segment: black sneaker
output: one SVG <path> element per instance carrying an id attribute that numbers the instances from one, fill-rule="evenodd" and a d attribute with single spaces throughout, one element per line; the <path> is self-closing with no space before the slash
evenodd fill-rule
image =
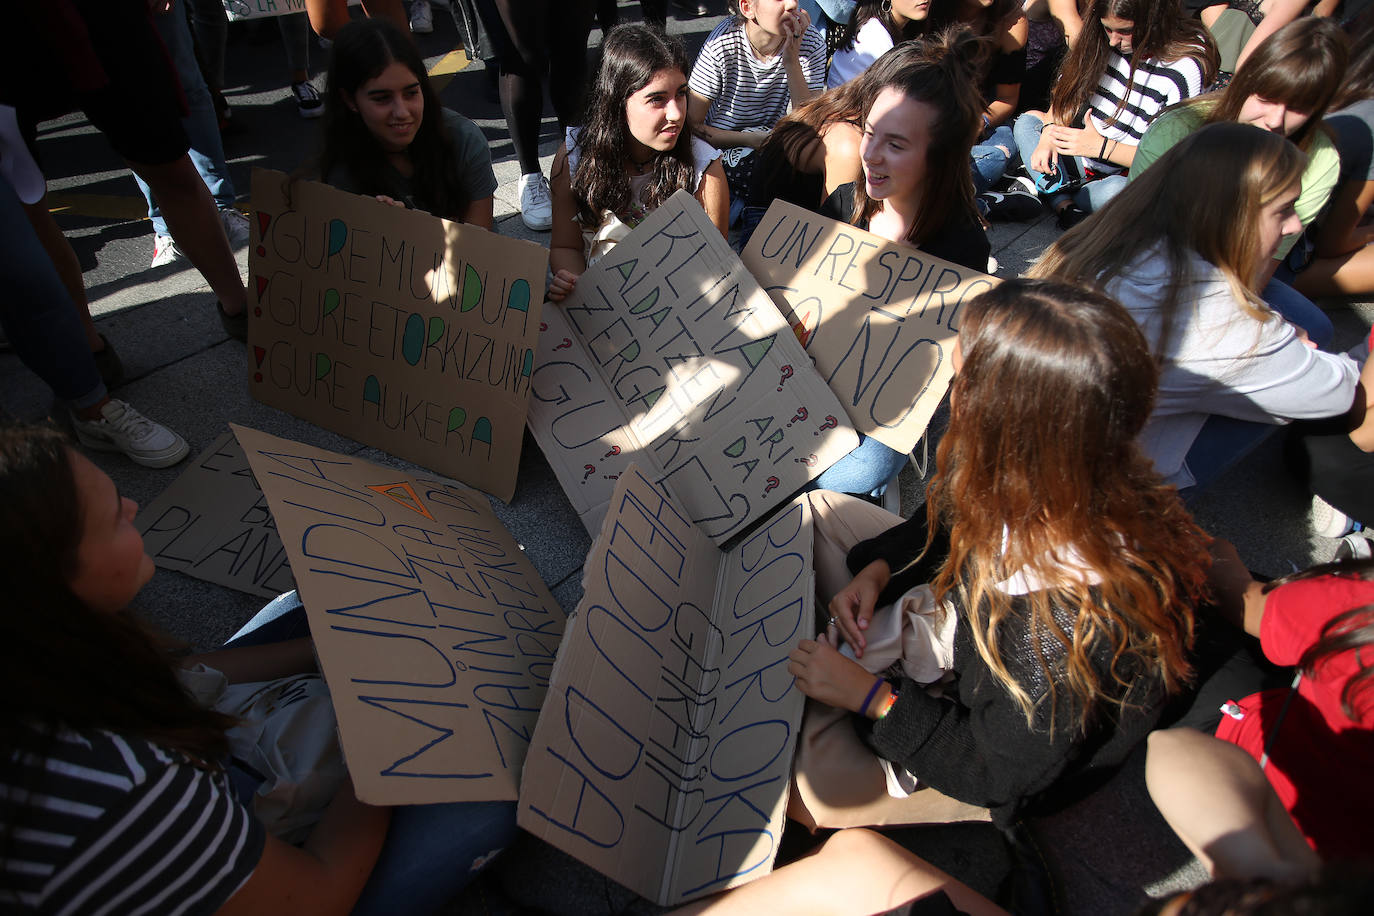
<path id="1" fill-rule="evenodd" d="M 986 204 L 988 218 L 997 220 L 1026 221 L 1038 216 L 1044 211 L 1039 197 L 1020 188 L 1003 192 L 988 191 L 978 197 Z"/>
<path id="2" fill-rule="evenodd" d="M 1059 227 L 1063 230 L 1068 230 L 1082 222 L 1090 215 L 1075 204 L 1071 203 L 1057 211 L 1056 220 Z"/>
<path id="3" fill-rule="evenodd" d="M 299 115 L 306 119 L 314 119 L 324 114 L 323 101 L 317 89 L 308 81 L 291 83 L 291 91 L 296 103 Z"/>

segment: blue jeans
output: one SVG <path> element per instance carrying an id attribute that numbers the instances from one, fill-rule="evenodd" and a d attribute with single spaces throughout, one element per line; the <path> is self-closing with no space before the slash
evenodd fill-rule
<path id="1" fill-rule="evenodd" d="M 1083 161 L 1081 157 L 1058 157 L 1058 173 L 1047 174 L 1036 171 L 1031 164 L 1032 154 L 1039 142 L 1045 122 L 1028 112 L 1017 118 L 1012 129 L 1016 144 L 1028 173 L 1035 183 L 1037 188 L 1052 208 L 1057 208 L 1062 200 L 1070 200 L 1086 213 L 1097 212 L 1126 186 L 1128 178 L 1120 174 L 1108 175 L 1088 181 L 1070 189 L 1059 190 L 1065 181 L 1080 182 L 1084 179 Z"/>
<path id="2" fill-rule="evenodd" d="M 1327 349 L 1334 335 L 1333 323 L 1323 310 L 1302 294 L 1275 276 L 1260 292 L 1260 297 L 1277 313 L 1294 325 L 1306 331 L 1309 339 L 1321 349 Z"/>
<path id="3" fill-rule="evenodd" d="M 76 409 L 92 408 L 108 395 L 90 350 L 75 307 L 48 254 L 37 237 L 9 181 L 0 174 L 0 242 L 6 255 L 0 261 L 0 283 L 5 291 L 0 296 L 0 324 L 20 360 L 52 389 L 57 397 Z"/>
<path id="4" fill-rule="evenodd" d="M 1256 448 L 1270 435 L 1280 429 L 1277 425 L 1255 422 L 1219 415 L 1210 415 L 1185 455 L 1185 464 L 1195 481 L 1194 485 L 1179 492 L 1187 503 Z"/>
<path id="5" fill-rule="evenodd" d="M 384 847 L 352 912 L 357 916 L 384 916 L 398 911 L 398 902 L 403 900 L 406 913 L 432 913 L 450 901 L 517 836 L 515 801 L 450 803 L 394 807 Z M 271 601 L 224 645 L 230 647 L 261 645 L 309 635 L 308 618 L 295 590 Z"/>
<path id="6" fill-rule="evenodd" d="M 1011 128 L 1004 124 L 994 129 L 988 137 L 972 147 L 971 156 L 975 192 L 980 194 L 986 191 L 1005 174 L 1009 162 L 1017 156 L 1017 145 Z"/>
<path id="7" fill-rule="evenodd" d="M 196 60 L 184 9 L 176 5 L 170 13 L 152 16 L 182 85 L 188 106 L 188 113 L 181 121 L 190 143 L 189 156 L 220 210 L 234 206 L 236 194 L 225 158 L 213 102 Z M 147 184 L 135 174 L 135 179 L 148 205 L 148 212 L 156 235 L 169 235 L 167 226 Z"/>
<path id="8" fill-rule="evenodd" d="M 861 436 L 860 444 L 828 469 L 815 480 L 815 487 L 849 494 L 880 496 L 885 492 L 888 482 L 901 471 L 908 459 L 906 454 L 896 451 L 871 437 Z"/>

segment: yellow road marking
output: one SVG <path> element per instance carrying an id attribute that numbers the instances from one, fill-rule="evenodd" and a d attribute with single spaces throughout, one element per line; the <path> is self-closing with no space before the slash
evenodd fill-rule
<path id="1" fill-rule="evenodd" d="M 436 93 L 441 92 L 451 80 L 453 75 L 465 69 L 471 64 L 471 60 L 463 49 L 459 48 L 445 55 L 429 71 L 431 82 Z"/>

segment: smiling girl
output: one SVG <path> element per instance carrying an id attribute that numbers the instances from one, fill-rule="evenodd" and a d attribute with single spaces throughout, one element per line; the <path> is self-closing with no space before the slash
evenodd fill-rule
<path id="1" fill-rule="evenodd" d="M 691 134 L 687 124 L 687 58 L 679 41 L 642 24 L 627 24 L 614 28 L 604 41 L 601 67 L 583 127 L 568 130 L 565 145 L 556 152 L 552 168 L 553 218 L 550 259 L 553 276 L 548 294 L 550 301 L 560 302 L 572 291 L 579 276 L 623 239 L 641 220 L 680 189 L 690 190 L 724 237 L 728 230 L 729 195 L 718 151 Z"/>
<path id="2" fill-rule="evenodd" d="M 329 69 L 320 173 L 324 181 L 344 191 L 374 196 L 390 203 L 426 211 L 443 218 L 491 229 L 493 224 L 493 194 L 497 186 L 486 138 L 473 122 L 441 106 L 428 78 L 423 60 L 407 36 L 385 19 L 355 20 L 338 32 Z"/>

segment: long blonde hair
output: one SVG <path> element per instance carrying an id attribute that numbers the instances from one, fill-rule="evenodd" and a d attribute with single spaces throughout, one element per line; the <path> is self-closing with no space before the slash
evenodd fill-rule
<path id="1" fill-rule="evenodd" d="M 1191 676 L 1187 655 L 1193 636 L 1193 603 L 1203 588 L 1207 565 L 1207 538 L 1135 443 L 1151 412 L 1158 370 L 1138 326 L 1121 305 L 1099 293 L 1056 283 L 1024 280 L 1006 282 L 970 301 L 961 317 L 960 342 L 965 362 L 952 387 L 950 424 L 937 452 L 937 472 L 928 491 L 931 540 L 940 526 L 949 532 L 950 552 L 933 585 L 938 595 L 958 595 L 978 653 L 1034 726 L 1039 715 L 1068 715 L 1081 733 L 1103 712 L 1177 690 Z M 1036 584 L 1025 596 L 1026 617 L 999 583 L 1017 574 Z M 1020 682 L 1007 663 L 1017 657 L 1044 688 Z M 1112 662 L 1105 678 L 1094 663 L 1107 651 Z"/>
<path id="2" fill-rule="evenodd" d="M 1197 280 L 1189 264 L 1196 254 L 1220 271 L 1241 311 L 1262 322 L 1274 315 L 1257 294 L 1256 253 L 1260 244 L 1259 219 L 1262 208 L 1300 183 L 1308 157 L 1285 138 L 1255 126 L 1230 122 L 1204 126 L 1166 152 L 1157 162 L 1127 185 L 1108 205 L 1056 240 L 1027 274 L 1103 288 L 1153 248 L 1165 258 L 1170 282 L 1159 305 L 1163 319 L 1159 338 L 1151 343 L 1160 359 L 1170 337 L 1182 290 Z"/>

